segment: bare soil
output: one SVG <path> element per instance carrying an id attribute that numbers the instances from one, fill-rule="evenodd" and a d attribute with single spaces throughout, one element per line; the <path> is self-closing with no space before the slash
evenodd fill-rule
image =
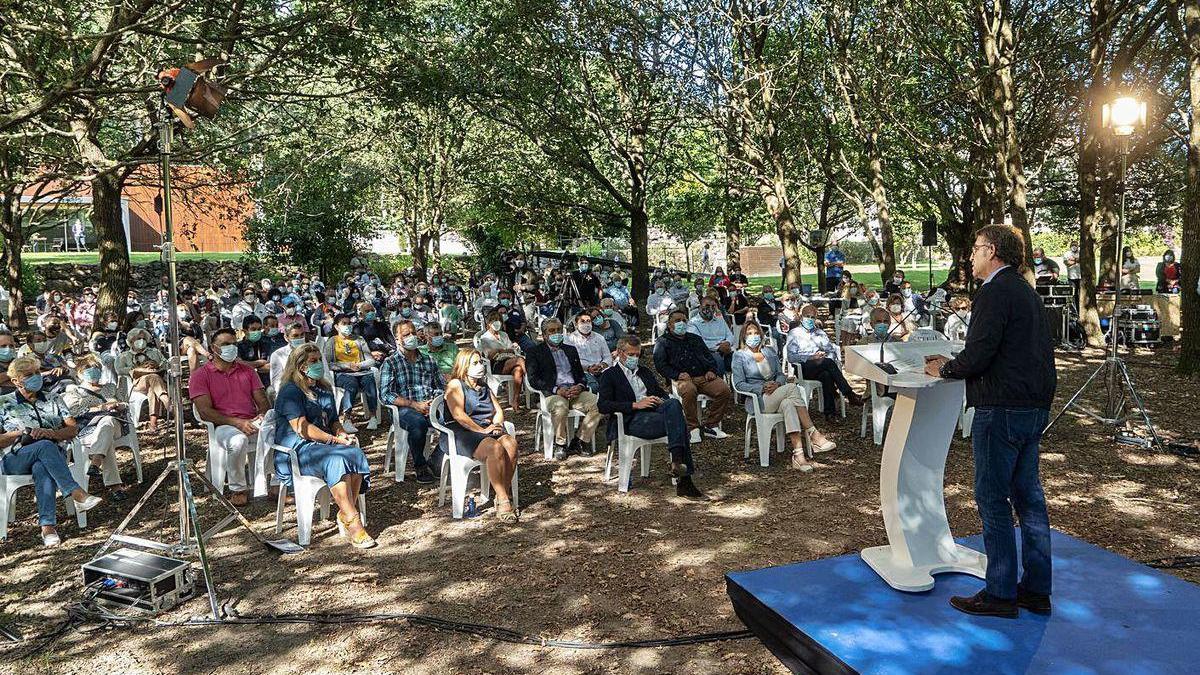
<path id="1" fill-rule="evenodd" d="M 332 521 L 316 525 L 312 546 L 303 554 L 279 557 L 260 548 L 244 531 L 232 528 L 211 540 L 210 551 L 220 596 L 244 615 L 301 612 L 411 612 L 499 626 L 544 638 L 601 642 L 741 629 L 725 593 L 724 573 L 845 554 L 886 541 L 877 498 L 881 448 L 858 437 L 859 409 L 853 407 L 847 420 L 818 424 L 840 444 L 836 451 L 819 455 L 814 474 L 794 472 L 780 455 L 767 470 L 743 461 L 742 411 L 725 420 L 730 439 L 706 442 L 695 451 L 701 472 L 697 483 L 712 499 L 698 504 L 677 498 L 665 480 L 663 452 L 656 453 L 650 479 L 637 478 L 628 496 L 603 479 L 605 455 L 549 462 L 531 447 L 532 416 L 521 415 L 520 524 L 498 524 L 488 508 L 479 519 L 456 521 L 436 501 L 436 489 L 382 475 L 384 431 L 362 433 L 374 472 L 368 503 L 368 524 L 381 545 L 370 551 L 356 551 L 340 538 Z M 87 625 L 69 631 L 35 654 L 27 644 L 0 648 L 0 672 L 97 673 L 221 672 L 242 673 L 404 672 L 409 673 L 606 672 L 785 673 L 783 666 L 754 639 L 669 648 L 574 650 L 509 644 L 395 622 L 369 625 L 267 625 L 110 628 Z M 1042 467 L 1053 527 L 1136 560 L 1200 554 L 1200 461 L 1116 444 L 1103 426 L 1067 415 L 1044 441 Z M 89 514 L 91 526 L 82 532 L 60 512 L 64 545 L 45 550 L 38 539 L 32 494 L 26 489 L 17 499 L 18 516 L 0 550 L 0 619 L 35 637 L 64 619 L 63 606 L 79 598 L 80 567 L 134 503 L 105 504 Z M 1163 436 L 1195 444 L 1200 413 L 1200 386 L 1174 376 L 1174 352 L 1139 350 L 1128 362 Z M 945 479 L 948 516 L 955 535 L 977 533 L 981 527 L 973 501 L 971 445 L 955 435 Z M 176 520 L 173 490 L 161 490 L 130 531 L 143 536 L 169 535 Z M 1059 355 L 1059 408 L 1103 358 L 1098 352 Z M 130 492 L 135 500 L 165 465 L 167 438 L 148 434 L 143 439 L 147 481 Z M 243 509 L 263 534 L 272 533 L 275 503 L 260 500 Z M 208 613 L 202 596 L 161 618 L 173 621 Z M 220 508 L 204 495 L 197 500 L 203 522 L 216 522 Z M 189 452 L 203 465 L 203 431 L 188 431 Z M 1196 584 L 1200 568 L 1171 572 Z M 296 536 L 289 506 L 283 536 Z M 132 461 L 122 461 L 122 470 L 132 483 Z"/>

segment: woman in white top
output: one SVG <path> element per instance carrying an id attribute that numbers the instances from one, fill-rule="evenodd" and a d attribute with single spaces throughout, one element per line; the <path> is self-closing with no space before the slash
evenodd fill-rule
<path id="1" fill-rule="evenodd" d="M 515 414 L 521 411 L 519 394 L 523 389 L 526 370 L 525 359 L 519 353 L 518 348 L 504 331 L 504 324 L 501 314 L 496 311 L 490 311 L 486 318 L 485 330 L 479 336 L 479 351 L 491 362 L 492 372 L 513 377 L 513 386 L 509 388 L 510 406 Z"/>
<path id="2" fill-rule="evenodd" d="M 779 413 L 783 415 L 785 430 L 793 447 L 792 467 L 804 472 L 812 472 L 812 467 L 805 457 L 802 432 L 806 435 L 814 451 L 823 452 L 835 449 L 837 445 L 825 437 L 815 426 L 808 412 L 803 390 L 788 381 L 781 369 L 778 355 L 774 349 L 762 346 L 764 331 L 756 322 L 750 321 L 743 326 L 740 334 L 738 351 L 734 353 L 732 361 L 732 375 L 735 389 L 751 393 L 757 397 L 762 410 L 766 414 Z M 748 413 L 753 412 L 753 403 L 747 399 L 745 406 Z"/>

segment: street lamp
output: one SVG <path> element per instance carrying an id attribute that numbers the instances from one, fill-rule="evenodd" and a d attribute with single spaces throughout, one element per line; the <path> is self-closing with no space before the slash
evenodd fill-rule
<path id="1" fill-rule="evenodd" d="M 1114 270 L 1116 277 L 1112 311 L 1110 317 L 1108 355 L 1105 360 L 1072 397 L 1046 428 L 1047 432 L 1063 414 L 1074 405 L 1093 381 L 1100 377 L 1106 392 L 1105 409 L 1101 415 L 1080 406 L 1085 413 L 1103 423 L 1115 426 L 1117 441 L 1145 444 L 1143 440 L 1122 434 L 1124 425 L 1134 414 L 1126 414 L 1126 393 L 1136 406 L 1138 413 L 1153 438 L 1153 445 L 1160 449 L 1164 447 L 1136 389 L 1126 365 L 1118 354 L 1118 340 L 1120 333 L 1118 321 L 1122 290 L 1119 270 Z M 1123 238 L 1125 226 L 1126 186 L 1127 165 L 1131 138 L 1136 132 L 1145 130 L 1147 123 L 1147 103 L 1131 96 L 1121 96 L 1102 106 L 1101 117 L 1102 126 L 1110 131 L 1119 142 L 1121 165 L 1117 189 L 1120 195 L 1120 202 L 1116 249 L 1119 262 L 1123 249 Z"/>

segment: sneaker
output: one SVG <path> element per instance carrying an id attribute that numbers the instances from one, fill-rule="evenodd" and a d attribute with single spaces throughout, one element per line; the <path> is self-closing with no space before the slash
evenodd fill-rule
<path id="1" fill-rule="evenodd" d="M 561 461 L 567 459 L 568 456 L 567 447 L 563 445 L 555 444 L 553 454 L 554 460 Z"/>
<path id="2" fill-rule="evenodd" d="M 369 420 L 367 426 L 367 430 L 377 430 L 379 426 L 379 422 L 376 417 L 372 416 Z"/>
<path id="3" fill-rule="evenodd" d="M 352 423 L 348 417 L 342 421 L 342 427 L 345 432 L 349 434 L 354 434 L 358 432 L 358 430 Z"/>
<path id="4" fill-rule="evenodd" d="M 103 500 L 97 496 L 88 494 L 82 502 L 76 500 L 74 503 L 77 513 L 85 512 L 99 505 Z"/>
<path id="5" fill-rule="evenodd" d="M 701 500 L 705 498 L 704 494 L 695 486 L 690 476 L 686 475 L 677 479 L 676 484 L 676 492 L 677 496 L 693 499 Z"/>
<path id="6" fill-rule="evenodd" d="M 1052 611 L 1050 596 L 1028 592 L 1018 586 L 1018 591 L 1016 603 L 1019 608 L 1025 609 L 1040 615 L 1050 615 Z"/>
<path id="7" fill-rule="evenodd" d="M 50 533 L 44 533 L 41 535 L 44 547 L 55 547 L 61 544 L 61 536 L 56 532 L 52 532 Z"/>
<path id="8" fill-rule="evenodd" d="M 418 484 L 431 484 L 435 482 L 435 479 L 433 473 L 428 465 L 423 465 L 416 468 L 415 475 L 415 479 Z"/>
<path id="9" fill-rule="evenodd" d="M 955 596 L 950 599 L 951 606 L 960 611 L 969 614 L 979 616 L 991 616 L 1003 618 L 1017 618 L 1019 614 L 1017 600 L 1004 600 L 990 596 L 984 589 L 973 596 L 968 597 L 960 596 Z"/>

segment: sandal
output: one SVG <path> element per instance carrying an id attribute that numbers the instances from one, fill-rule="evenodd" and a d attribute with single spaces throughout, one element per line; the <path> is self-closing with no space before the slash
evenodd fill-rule
<path id="1" fill-rule="evenodd" d="M 496 504 L 496 517 L 499 522 L 506 523 L 516 523 L 519 519 L 519 514 L 512 506 L 511 500 L 501 500 L 497 499 Z M 500 510 L 503 505 L 508 505 L 508 510 Z"/>
<path id="2" fill-rule="evenodd" d="M 366 531 L 364 526 L 361 523 L 360 515 L 356 512 L 349 520 L 343 520 L 340 513 L 336 515 L 339 532 L 342 536 L 346 537 L 355 548 L 364 549 L 374 548 L 378 544 Z M 349 528 L 356 522 L 360 523 L 358 533 L 351 533 Z"/>

